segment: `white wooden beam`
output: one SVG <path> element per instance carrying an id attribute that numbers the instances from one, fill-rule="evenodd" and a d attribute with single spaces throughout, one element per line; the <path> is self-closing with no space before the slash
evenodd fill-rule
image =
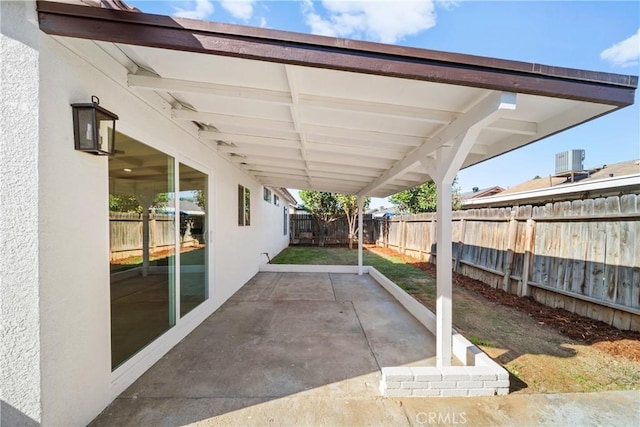
<path id="1" fill-rule="evenodd" d="M 287 166 L 280 167 L 270 166 L 268 165 L 254 166 L 250 164 L 247 164 L 247 170 L 251 171 L 255 173 L 262 172 L 278 174 L 279 173 L 285 173 L 294 175 L 305 174 L 304 168 L 287 167 Z"/>
<path id="2" fill-rule="evenodd" d="M 287 78 L 287 82 L 291 96 L 292 102 L 289 108 L 295 131 L 298 133 L 299 137 L 301 155 L 305 164 L 305 169 L 308 175 L 308 179 L 311 183 L 313 182 L 312 178 L 309 174 L 306 134 L 302 131 L 302 127 L 299 110 L 298 111 L 299 95 L 298 83 L 295 68 L 289 65 L 285 65 L 285 73 Z"/>
<path id="3" fill-rule="evenodd" d="M 360 163 L 365 164 L 370 167 L 382 169 L 387 169 L 393 165 L 393 160 L 370 157 L 365 160 L 363 160 L 361 156 L 347 155 L 341 155 L 338 153 L 328 153 L 316 152 L 313 157 L 313 162 L 322 162 L 343 165 L 356 165 Z"/>
<path id="4" fill-rule="evenodd" d="M 487 126 L 486 129 L 489 130 L 513 134 L 531 136 L 538 134 L 538 124 L 534 122 L 521 121 L 504 118 L 500 118 Z"/>
<path id="5" fill-rule="evenodd" d="M 307 179 L 308 177 L 304 171 L 294 172 L 283 172 L 285 171 L 277 172 L 270 172 L 260 169 L 245 168 L 247 171 L 257 176 L 276 179 L 277 178 L 286 179 L 290 178 L 295 179 Z"/>
<path id="6" fill-rule="evenodd" d="M 285 180 L 270 178 L 262 178 L 258 175 L 256 175 L 256 179 L 264 185 L 268 185 L 287 188 L 310 189 L 318 191 L 323 191 L 337 193 L 349 193 L 358 189 L 354 187 L 346 187 L 342 185 L 337 185 L 334 183 L 314 182 L 313 189 L 308 181 L 291 179 Z"/>
<path id="7" fill-rule="evenodd" d="M 405 154 L 401 151 L 395 150 L 390 150 L 378 149 L 374 144 L 369 148 L 360 147 L 340 146 L 331 144 L 313 143 L 307 143 L 306 146 L 309 152 L 337 153 L 358 156 L 379 158 L 393 160 L 399 160 L 403 158 Z"/>
<path id="8" fill-rule="evenodd" d="M 349 173 L 354 173 L 364 177 L 373 178 L 378 177 L 383 169 L 377 168 L 368 167 L 361 165 L 349 165 L 348 168 Z M 314 161 L 309 163 L 312 170 L 333 173 L 342 173 L 346 170 L 344 165 L 337 165 L 333 163 L 321 162 Z"/>
<path id="9" fill-rule="evenodd" d="M 352 174 L 348 173 L 349 169 L 343 168 L 343 172 L 326 172 L 314 170 L 311 171 L 311 176 L 314 178 L 329 179 L 349 181 L 354 182 L 358 182 L 361 186 L 371 181 L 369 177 Z"/>
<path id="10" fill-rule="evenodd" d="M 451 141 L 475 125 L 482 129 L 487 123 L 495 121 L 496 117 L 496 113 L 502 110 L 512 109 L 515 102 L 515 94 L 503 92 L 492 92 L 479 102 L 468 111 L 443 128 L 425 142 L 419 147 L 415 149 L 376 180 L 362 190 L 359 194 L 365 196 L 372 192 L 405 171 L 416 163 L 424 159 L 436 149 Z"/>
<path id="11" fill-rule="evenodd" d="M 267 138 L 252 136 L 236 136 L 238 137 L 229 138 L 222 140 L 223 142 L 230 143 L 238 147 L 246 147 L 249 149 L 256 147 L 260 148 L 269 147 L 281 148 L 296 149 L 300 148 L 299 142 L 291 140 L 272 138 Z"/>
<path id="12" fill-rule="evenodd" d="M 300 168 L 304 169 L 304 163 L 302 160 L 282 159 L 255 155 L 250 158 L 231 158 L 230 160 L 235 163 L 244 163 L 255 168 L 259 168 L 264 165 L 264 166 L 281 167 L 291 167 Z"/>
<path id="13" fill-rule="evenodd" d="M 299 148 L 267 147 L 269 146 L 226 146 L 222 145 L 218 147 L 218 152 L 243 154 L 249 157 L 255 155 L 266 157 L 270 157 L 288 159 L 293 159 L 302 160 Z"/>
<path id="14" fill-rule="evenodd" d="M 279 187 L 289 188 L 291 187 L 301 189 L 311 189 L 311 186 L 308 180 L 303 178 L 298 179 L 292 178 L 286 178 L 288 179 L 269 177 L 264 177 L 260 175 L 254 175 L 258 181 L 265 185 L 271 185 Z"/>
<path id="15" fill-rule="evenodd" d="M 406 145 L 408 146 L 417 147 L 425 142 L 426 138 L 420 136 L 406 135 L 401 135 L 358 129 L 349 129 L 308 124 L 304 124 L 302 131 L 309 135 L 310 138 L 321 138 L 325 136 L 339 138 L 347 138 L 362 141 L 366 141 L 370 143 L 382 143 Z"/>
<path id="16" fill-rule="evenodd" d="M 490 146 L 479 144 L 477 143 L 473 145 L 469 154 L 475 154 L 485 156 L 489 154 Z"/>
<path id="17" fill-rule="evenodd" d="M 293 124 L 289 121 L 281 121 L 239 116 L 228 115 L 215 113 L 200 112 L 183 109 L 172 109 L 171 114 L 172 118 L 178 120 L 192 121 L 212 124 L 219 129 L 221 125 L 227 125 L 251 129 L 265 129 L 285 131 L 294 131 Z"/>
<path id="18" fill-rule="evenodd" d="M 404 105 L 382 103 L 353 99 L 332 97 L 307 94 L 302 94 L 299 98 L 299 103 L 301 107 L 309 107 L 313 108 L 343 111 L 409 119 L 426 122 L 445 124 L 450 122 L 458 115 L 454 112 Z"/>
<path id="19" fill-rule="evenodd" d="M 262 141 L 266 143 L 274 139 L 278 140 L 299 141 L 299 136 L 297 132 L 293 131 L 270 130 L 241 127 L 236 126 L 230 131 L 223 132 L 215 130 L 201 130 L 197 133 L 201 139 L 208 140 L 214 140 L 232 141 L 237 140 L 241 143 L 243 140 L 252 141 Z"/>
<path id="20" fill-rule="evenodd" d="M 416 147 L 418 145 L 412 144 L 404 144 L 384 142 L 378 141 L 374 142 L 370 140 L 334 136 L 322 135 L 307 133 L 307 137 L 306 141 L 310 144 L 314 143 L 332 145 L 369 149 L 375 147 L 375 149 L 383 150 L 407 152 Z"/>
<path id="21" fill-rule="evenodd" d="M 287 92 L 239 86 L 187 80 L 174 79 L 158 77 L 141 74 L 128 74 L 128 85 L 133 88 L 146 90 L 213 95 L 222 97 L 241 98 L 284 105 L 291 105 L 291 95 Z"/>

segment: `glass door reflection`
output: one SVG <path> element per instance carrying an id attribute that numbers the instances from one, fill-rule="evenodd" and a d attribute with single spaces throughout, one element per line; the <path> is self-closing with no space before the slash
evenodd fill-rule
<path id="1" fill-rule="evenodd" d="M 207 233 L 207 175 L 180 162 L 179 167 L 179 185 L 180 191 L 179 195 L 180 217 L 180 317 L 184 316 L 208 298 L 207 292 L 208 252 L 206 237 Z"/>

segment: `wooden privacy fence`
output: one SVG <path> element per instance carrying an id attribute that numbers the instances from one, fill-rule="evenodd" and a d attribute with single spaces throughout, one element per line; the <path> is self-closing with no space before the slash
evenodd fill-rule
<path id="1" fill-rule="evenodd" d="M 341 245 L 348 244 L 349 240 L 349 231 L 348 222 L 346 216 L 339 219 L 328 224 L 324 228 L 312 215 L 306 214 L 292 214 L 290 217 L 290 244 L 295 245 L 316 245 L 320 244 L 320 238 L 324 236 L 324 244 L 331 245 Z M 378 227 L 374 224 L 374 220 L 371 215 L 363 215 L 363 234 L 364 238 L 363 242 L 372 244 L 376 242 Z"/>
<path id="2" fill-rule="evenodd" d="M 454 212 L 452 225 L 453 255 L 452 264 L 454 271 L 520 296 L 531 296 L 541 303 L 564 309 L 611 324 L 621 329 L 640 330 L 640 195 L 625 196 L 562 202 L 537 207 L 489 208 Z M 396 217 L 379 224 L 377 243 L 423 260 L 435 263 L 436 249 L 435 214 L 422 214 L 412 216 Z"/>
<path id="3" fill-rule="evenodd" d="M 134 256 L 141 256 L 143 248 L 143 219 L 142 214 L 134 213 L 114 212 L 110 212 L 110 261 L 112 262 Z M 151 213 L 149 216 L 149 248 L 151 253 L 172 248 L 175 241 L 175 234 L 174 215 L 166 214 L 157 214 Z M 197 243 L 196 235 L 192 235 L 191 227 L 187 226 L 182 239 L 182 245 L 194 243 Z"/>

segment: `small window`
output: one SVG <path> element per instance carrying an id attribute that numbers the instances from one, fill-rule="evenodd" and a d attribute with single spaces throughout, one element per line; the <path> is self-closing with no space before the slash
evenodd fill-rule
<path id="1" fill-rule="evenodd" d="M 271 197 L 272 195 L 271 190 L 265 187 L 264 189 L 263 196 L 264 200 L 268 202 L 269 203 L 271 203 Z"/>
<path id="2" fill-rule="evenodd" d="M 274 194 L 274 203 L 276 206 L 280 206 L 280 201 L 279 196 Z"/>
<path id="3" fill-rule="evenodd" d="M 286 206 L 284 208 L 283 233 L 283 235 L 287 235 L 288 229 L 288 210 Z"/>
<path id="4" fill-rule="evenodd" d="M 239 184 L 238 189 L 238 226 L 250 226 L 250 189 L 246 188 Z"/>

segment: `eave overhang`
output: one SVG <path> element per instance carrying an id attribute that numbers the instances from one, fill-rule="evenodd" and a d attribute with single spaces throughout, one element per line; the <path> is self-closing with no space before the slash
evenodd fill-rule
<path id="1" fill-rule="evenodd" d="M 37 5 L 40 29 L 49 35 L 92 40 L 111 44 L 145 62 L 146 73 L 129 74 L 128 83 L 134 92 L 154 91 L 186 107 L 174 110 L 173 120 L 196 122 L 203 129 L 199 137 L 216 145 L 216 150 L 267 186 L 354 193 L 382 197 L 431 179 L 428 166 L 437 148 L 455 147 L 455 140 L 475 125 L 477 139 L 461 167 L 467 167 L 634 103 L 638 77 L 546 66 L 535 64 L 250 27 L 39 1 Z M 480 111 L 479 106 L 509 94 L 518 95 L 512 111 Z M 268 82 L 234 79 L 232 74 L 245 75 L 257 66 L 271 77 Z M 191 61 L 204 70 L 197 77 L 187 70 Z M 220 101 L 232 99 L 234 103 L 224 110 Z M 223 76 L 215 71 L 222 67 L 230 71 Z M 359 82 L 372 91 L 357 88 Z M 184 63 L 184 71 L 173 64 Z"/>

